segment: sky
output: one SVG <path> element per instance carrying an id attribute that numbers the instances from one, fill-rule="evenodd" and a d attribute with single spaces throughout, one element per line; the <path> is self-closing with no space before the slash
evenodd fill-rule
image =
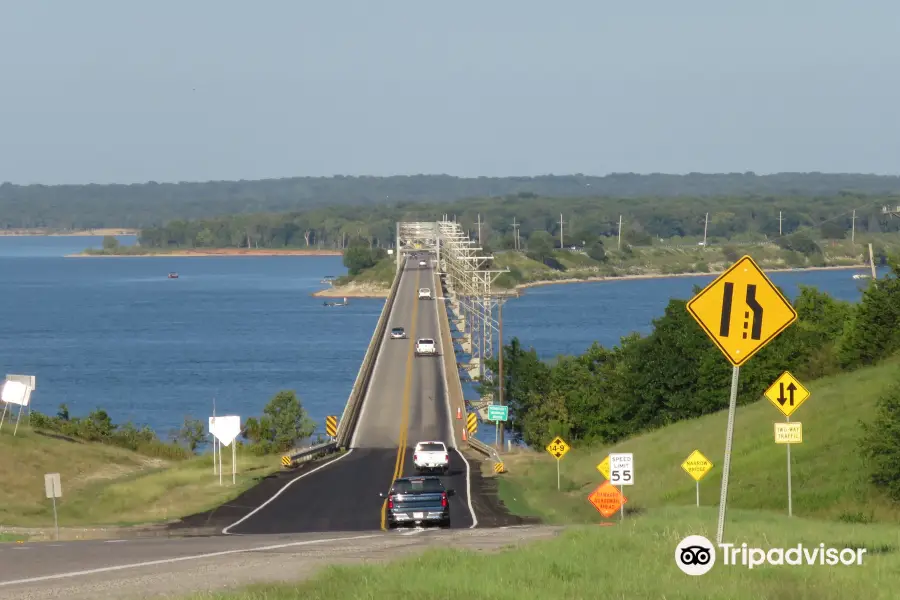
<path id="1" fill-rule="evenodd" d="M 466 177 L 557 174 L 820 171 L 900 174 L 900 2 L 885 0 L 696 1 L 508 0 L 437 2 L 397 0 L 245 1 L 0 0 L 0 180 L 19 184 L 122 183 L 256 179 L 300 176 L 448 174 Z"/>

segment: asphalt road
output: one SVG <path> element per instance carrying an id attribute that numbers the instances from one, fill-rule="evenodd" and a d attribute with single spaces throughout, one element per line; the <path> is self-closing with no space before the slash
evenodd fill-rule
<path id="1" fill-rule="evenodd" d="M 529 541 L 554 537 L 560 528 L 525 526 L 484 530 L 418 530 L 348 534 L 315 534 L 268 536 L 224 536 L 175 540 L 132 540 L 50 543 L 0 544 L 0 600 L 47 600 L 56 599 L 77 600 L 176 597 L 198 592 L 218 591 L 246 584 L 303 580 L 327 565 L 392 560 L 432 547 L 490 551 Z"/>
<path id="2" fill-rule="evenodd" d="M 433 338 L 442 352 L 439 323 L 441 303 L 437 300 L 418 300 L 417 290 L 421 287 L 434 288 L 433 268 L 418 268 L 418 259 L 410 259 L 404 268 L 388 327 L 405 327 L 409 339 L 385 339 L 378 356 L 349 452 L 329 462 L 326 466 L 303 473 L 285 487 L 278 495 L 225 530 L 229 534 L 275 534 L 334 531 L 372 531 L 384 528 L 384 501 L 378 494 L 388 492 L 395 477 L 414 475 L 413 450 L 418 441 L 444 441 L 450 449 L 454 447 L 444 374 L 440 357 L 415 357 L 413 349 L 417 338 Z M 456 491 L 450 498 L 451 527 L 468 528 L 475 524 L 470 504 L 468 474 L 472 467 L 459 451 L 451 450 L 450 474 L 442 478 L 446 487 Z M 431 289 L 433 296 L 439 296 L 440 290 Z"/>

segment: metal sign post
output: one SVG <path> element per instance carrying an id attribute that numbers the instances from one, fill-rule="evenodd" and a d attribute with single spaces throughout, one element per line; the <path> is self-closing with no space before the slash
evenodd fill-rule
<path id="1" fill-rule="evenodd" d="M 54 519 L 54 523 L 56 532 L 56 540 L 59 541 L 59 530 L 57 509 L 56 500 L 57 497 L 62 497 L 61 482 L 59 473 L 50 473 L 44 475 L 45 487 L 45 493 L 46 497 L 52 499 Z"/>

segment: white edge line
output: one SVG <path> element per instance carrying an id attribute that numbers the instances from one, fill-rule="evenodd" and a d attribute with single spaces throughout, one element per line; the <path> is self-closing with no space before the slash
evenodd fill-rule
<path id="1" fill-rule="evenodd" d="M 470 466 L 468 461 L 458 448 L 456 442 L 454 427 L 454 421 L 449 397 L 450 397 L 445 361 L 445 356 L 441 356 L 440 365 L 443 381 L 447 416 L 449 423 L 449 429 L 453 442 L 453 449 L 459 455 L 466 467 L 466 480 L 467 502 L 469 511 L 473 522 L 470 528 L 476 528 L 478 521 L 472 504 L 471 495 L 471 485 Z M 438 302 L 435 302 L 435 310 L 437 314 L 438 322 L 438 336 L 441 342 L 442 349 L 447 350 L 443 345 L 442 325 L 440 319 L 447 320 L 446 310 L 446 306 L 444 302 L 440 303 L 444 313 L 443 316 L 438 308 Z M 437 276 L 433 271 L 432 277 L 433 281 Z M 451 339 L 451 352 L 455 352 L 454 351 Z"/>
<path id="2" fill-rule="evenodd" d="M 353 450 L 351 449 L 346 453 L 292 479 L 262 504 L 246 515 L 237 521 L 222 529 L 222 535 L 235 535 L 229 534 L 228 530 L 242 523 L 264 508 L 273 501 L 289 487 L 296 482 L 350 455 Z"/>
<path id="3" fill-rule="evenodd" d="M 393 306 L 392 306 L 387 319 L 385 334 L 379 344 L 370 380 L 363 398 L 353 435 L 350 444 L 351 448 L 355 448 L 360 429 L 360 423 L 365 422 L 366 410 L 369 404 L 369 398 L 372 386 L 378 371 L 378 367 L 382 356 L 382 352 L 384 345 L 385 337 L 389 336 L 389 332 L 391 325 L 391 320 L 393 317 Z M 401 280 L 397 287 L 396 294 L 400 294 L 400 288 L 402 287 L 402 278 L 405 274 L 405 262 L 401 268 L 400 276 Z"/>
<path id="4" fill-rule="evenodd" d="M 380 534 L 375 534 L 301 541 L 251 548 L 237 549 L 172 558 L 163 559 L 77 571 L 56 574 L 16 580 L 4 581 L 0 582 L 0 586 L 16 585 L 102 573 L 107 572 L 173 563 L 243 553 L 275 550 L 293 547 L 371 538 L 384 536 Z"/>

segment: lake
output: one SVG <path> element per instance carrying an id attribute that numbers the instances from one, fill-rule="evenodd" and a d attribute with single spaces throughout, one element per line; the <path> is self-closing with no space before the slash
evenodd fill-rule
<path id="1" fill-rule="evenodd" d="M 350 299 L 349 306 L 337 310 L 323 309 L 322 300 L 311 296 L 324 276 L 345 274 L 340 257 L 191 257 L 63 258 L 90 246 L 100 247 L 100 237 L 0 237 L 0 275 L 4 284 L 0 298 L 0 366 L 6 374 L 36 375 L 33 409 L 52 414 L 65 402 L 73 415 L 82 415 L 103 407 L 116 423 L 147 424 L 164 437 L 190 416 L 206 421 L 215 406 L 217 415 L 258 416 L 269 399 L 280 389 L 295 389 L 312 418 L 322 424 L 327 414 L 341 414 L 384 302 L 380 299 Z M 705 286 L 714 276 L 644 280 L 628 280 L 535 287 L 503 306 L 505 342 L 515 336 L 546 358 L 581 352 L 595 340 L 610 346 L 632 330 L 647 333 L 671 297 L 689 298 L 695 285 Z M 859 283 L 851 278 L 852 270 L 773 273 L 770 277 L 793 298 L 800 284 L 816 286 L 844 300 L 859 300 Z M 478 438 L 492 442 L 493 427 L 482 424 Z M 179 272 L 179 279 L 167 279 L 168 272 Z"/>

